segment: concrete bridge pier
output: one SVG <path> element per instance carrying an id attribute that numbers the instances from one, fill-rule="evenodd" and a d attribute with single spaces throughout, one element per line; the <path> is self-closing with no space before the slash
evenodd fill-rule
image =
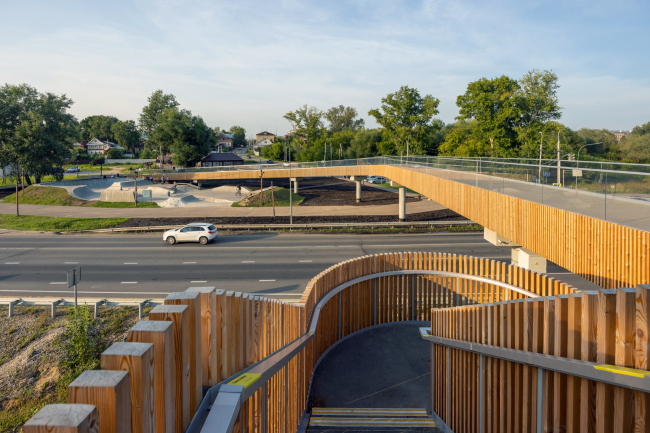
<path id="1" fill-rule="evenodd" d="M 356 201 L 357 203 L 361 202 L 361 182 L 366 180 L 368 176 L 352 176 L 351 178 L 356 184 Z"/>
<path id="2" fill-rule="evenodd" d="M 398 207 L 399 219 L 400 222 L 404 222 L 406 218 L 406 187 L 391 180 L 390 185 L 394 187 L 398 187 L 399 189 L 398 193 L 399 201 Z"/>
<path id="3" fill-rule="evenodd" d="M 302 178 L 290 178 L 290 181 L 293 182 L 294 195 L 298 193 L 299 185 L 299 180 Z"/>

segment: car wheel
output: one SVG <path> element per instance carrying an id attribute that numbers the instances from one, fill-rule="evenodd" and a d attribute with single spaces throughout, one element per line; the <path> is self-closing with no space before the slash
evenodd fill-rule
<path id="1" fill-rule="evenodd" d="M 176 241 L 174 237 L 173 236 L 169 236 L 166 241 L 167 241 L 168 244 L 172 245 L 176 243 Z"/>
<path id="2" fill-rule="evenodd" d="M 208 243 L 208 238 L 204 236 L 200 237 L 199 240 L 200 244 L 205 245 Z"/>

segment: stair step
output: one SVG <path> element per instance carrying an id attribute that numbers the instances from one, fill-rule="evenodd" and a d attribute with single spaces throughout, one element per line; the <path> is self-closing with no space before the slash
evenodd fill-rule
<path id="1" fill-rule="evenodd" d="M 362 416 L 366 415 L 376 417 L 428 417 L 427 413 L 425 409 L 413 408 L 312 408 L 312 416 Z"/>
<path id="2" fill-rule="evenodd" d="M 327 426 L 330 427 L 382 427 L 387 428 L 402 427 L 424 427 L 435 428 L 436 424 L 433 420 L 426 418 L 390 418 L 386 417 L 378 418 L 363 417 L 359 418 L 323 417 L 311 417 L 309 425 L 315 427 Z"/>

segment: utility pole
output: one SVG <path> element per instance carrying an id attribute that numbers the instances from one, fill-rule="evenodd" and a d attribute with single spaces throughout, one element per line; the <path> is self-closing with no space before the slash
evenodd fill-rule
<path id="1" fill-rule="evenodd" d="M 407 161 L 408 163 L 409 151 L 410 137 L 407 137 Z"/>
<path id="2" fill-rule="evenodd" d="M 19 207 L 18 188 L 18 176 L 16 179 L 15 187 L 16 205 L 16 216 L 20 216 L 19 213 Z"/>
<path id="3" fill-rule="evenodd" d="M 562 128 L 558 130 L 557 149 L 557 183 L 559 183 L 563 185 L 561 182 L 561 173 L 560 175 L 561 169 L 561 165 L 560 158 L 561 160 L 560 151 L 560 131 L 564 129 L 565 128 Z"/>
<path id="4" fill-rule="evenodd" d="M 259 193 L 260 199 L 260 206 L 262 206 L 263 202 L 263 194 L 262 196 L 263 190 L 263 171 L 261 168 L 260 173 L 261 171 L 260 180 L 260 195 Z"/>
<path id="5" fill-rule="evenodd" d="M 291 177 L 291 157 L 290 146 L 289 148 L 288 154 L 289 164 L 289 175 L 290 173 L 289 182 L 289 189 L 290 209 L 290 222 L 291 226 L 293 224 L 292 213 L 292 187 L 291 182 L 292 184 Z"/>
<path id="6" fill-rule="evenodd" d="M 540 143 L 539 163 L 539 168 L 538 181 L 541 185 L 542 169 L 542 156 L 543 136 L 543 131 L 540 132 L 541 136 Z"/>

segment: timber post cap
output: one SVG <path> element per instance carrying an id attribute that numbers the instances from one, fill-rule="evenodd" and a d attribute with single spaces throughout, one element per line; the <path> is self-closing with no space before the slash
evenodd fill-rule
<path id="1" fill-rule="evenodd" d="M 83 388 L 87 387 L 102 388 L 112 388 L 116 387 L 126 378 L 128 379 L 129 372 L 125 371 L 103 370 L 86 370 L 71 383 L 68 386 L 68 388 Z"/>
<path id="2" fill-rule="evenodd" d="M 165 299 L 165 301 L 172 300 L 176 300 L 197 299 L 199 295 L 199 293 L 198 292 L 171 292 Z"/>
<path id="3" fill-rule="evenodd" d="M 133 326 L 129 329 L 129 332 L 165 332 L 174 324 L 169 321 L 160 321 L 144 320 L 138 322 Z"/>
<path id="4" fill-rule="evenodd" d="M 24 428 L 45 426 L 50 427 L 77 427 L 87 421 L 92 424 L 96 424 L 98 416 L 97 408 L 93 405 L 83 404 L 49 404 L 40 409 L 33 417 L 24 424 Z M 90 428 L 89 431 L 95 431 Z"/>
<path id="5" fill-rule="evenodd" d="M 212 286 L 213 287 L 190 287 L 185 291 L 188 292 L 209 293 L 211 293 L 216 291 L 216 287 Z"/>
<path id="6" fill-rule="evenodd" d="M 189 306 L 185 305 L 158 305 L 149 312 L 150 318 L 152 314 L 163 314 L 176 313 L 174 314 L 182 313 L 187 310 L 189 310 Z"/>
<path id="7" fill-rule="evenodd" d="M 108 348 L 102 353 L 102 356 L 106 355 L 107 356 L 144 356 L 147 352 L 153 348 L 153 343 L 133 342 L 116 342 Z"/>

